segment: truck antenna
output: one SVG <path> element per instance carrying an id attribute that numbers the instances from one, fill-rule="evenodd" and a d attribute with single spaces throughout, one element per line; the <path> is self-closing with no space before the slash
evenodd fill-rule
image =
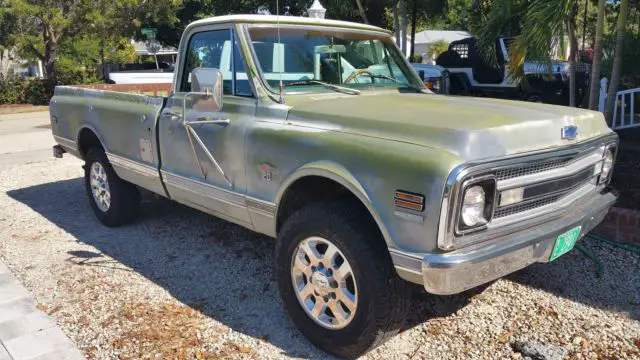
<path id="1" fill-rule="evenodd" d="M 276 0 L 276 14 L 277 28 L 277 32 L 278 48 L 274 47 L 278 54 L 278 62 L 280 62 L 279 66 L 284 66 L 284 62 L 282 58 L 281 59 L 280 48 L 281 44 L 280 31 L 279 7 L 279 0 Z M 284 86 L 282 76 L 283 68 L 280 68 L 279 81 L 279 102 L 284 105 Z"/>

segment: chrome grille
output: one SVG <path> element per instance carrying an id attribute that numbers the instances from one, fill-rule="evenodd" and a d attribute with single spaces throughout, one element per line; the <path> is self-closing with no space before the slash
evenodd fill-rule
<path id="1" fill-rule="evenodd" d="M 577 173 L 577 174 L 547 182 L 525 186 L 524 195 L 524 201 L 520 203 L 496 208 L 494 214 L 494 218 L 499 218 L 508 216 L 523 212 L 551 204 L 572 193 L 581 187 L 594 179 L 594 169 L 592 165 Z"/>
<path id="2" fill-rule="evenodd" d="M 573 157 L 565 157 L 561 158 L 549 159 L 531 164 L 526 165 L 522 166 L 502 169 L 496 171 L 496 178 L 498 181 L 503 180 L 519 177 L 551 170 L 562 167 L 573 159 Z"/>
<path id="3" fill-rule="evenodd" d="M 568 190 L 564 192 L 555 194 L 540 198 L 536 200 L 525 203 L 505 207 L 497 209 L 494 214 L 494 218 L 500 218 L 530 210 L 547 205 L 551 204 L 557 201 L 567 194 Z"/>

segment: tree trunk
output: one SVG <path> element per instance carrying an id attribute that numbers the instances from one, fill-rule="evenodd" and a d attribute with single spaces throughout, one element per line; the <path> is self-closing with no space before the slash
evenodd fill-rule
<path id="1" fill-rule="evenodd" d="M 621 0 L 620 5 L 620 12 L 618 16 L 618 20 L 616 26 L 616 34 L 617 32 L 616 42 L 611 79 L 609 83 L 609 89 L 607 95 L 605 110 L 605 115 L 609 125 L 613 125 L 613 118 L 614 106 L 616 106 L 616 96 L 621 78 L 621 68 L 622 62 L 625 33 L 626 20 L 627 16 L 629 0 Z"/>
<path id="2" fill-rule="evenodd" d="M 357 5 L 361 18 L 362 16 L 363 21 L 365 24 L 369 24 L 369 22 L 367 18 L 365 10 L 362 4 L 362 0 L 356 0 Z"/>
<path id="3" fill-rule="evenodd" d="M 398 5 L 397 1 L 395 1 L 392 9 L 394 24 L 395 38 L 396 44 L 399 48 L 400 46 L 400 40 L 401 42 L 400 33 L 400 24 L 398 14 Z"/>
<path id="4" fill-rule="evenodd" d="M 417 21 L 417 4 L 418 0 L 413 0 L 412 14 L 411 35 L 411 45 L 409 58 L 410 60 L 414 57 L 415 51 L 415 37 Z"/>
<path id="5" fill-rule="evenodd" d="M 406 8 L 406 0 L 400 0 L 399 2 L 400 6 L 400 10 L 402 23 L 401 48 L 402 51 L 405 56 L 407 55 L 408 27 L 408 18 Z"/>
<path id="6" fill-rule="evenodd" d="M 57 43 L 59 38 L 52 29 L 45 25 L 44 24 L 43 35 L 44 47 L 43 64 L 44 70 L 44 74 L 50 84 L 56 84 L 57 78 L 55 70 L 55 63 L 57 55 Z"/>
<path id="7" fill-rule="evenodd" d="M 9 69 L 10 68 L 13 61 L 13 58 L 11 50 L 7 49 L 1 49 L 0 52 L 0 76 L 6 77 L 8 75 Z"/>
<path id="8" fill-rule="evenodd" d="M 599 99 L 600 79 L 603 42 L 604 21 L 605 15 L 605 8 L 606 0 L 599 0 L 598 5 L 598 11 L 594 49 L 590 84 L 589 101 L 589 109 L 593 110 L 597 110 Z"/>
<path id="9" fill-rule="evenodd" d="M 568 29 L 570 45 L 569 64 L 569 92 L 570 90 L 569 99 L 569 106 L 574 107 L 576 106 L 576 71 L 575 66 L 577 50 L 578 45 L 577 42 L 577 38 L 575 29 L 576 25 L 576 17 L 578 9 L 577 4 L 578 3 L 574 3 L 572 9 L 569 13 L 568 20 Z"/>

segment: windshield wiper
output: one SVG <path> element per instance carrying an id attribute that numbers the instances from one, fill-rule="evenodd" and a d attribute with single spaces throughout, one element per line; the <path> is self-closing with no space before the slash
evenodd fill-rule
<path id="1" fill-rule="evenodd" d="M 359 90 L 340 86 L 321 81 L 317 80 L 302 80 L 300 81 L 292 82 L 285 85 L 286 86 L 301 86 L 315 84 L 322 85 L 339 92 L 355 95 L 360 95 L 361 93 Z"/>
<path id="2" fill-rule="evenodd" d="M 429 93 L 424 89 L 422 89 L 414 86 L 410 84 L 404 82 L 396 78 L 387 75 L 379 74 L 372 74 L 371 77 L 374 78 L 390 80 L 403 85 L 409 88 L 417 91 L 423 93 Z"/>

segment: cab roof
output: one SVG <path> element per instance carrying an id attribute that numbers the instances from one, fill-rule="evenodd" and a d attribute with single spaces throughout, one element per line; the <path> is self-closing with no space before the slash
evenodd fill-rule
<path id="1" fill-rule="evenodd" d="M 336 27 L 360 30 L 381 32 L 391 35 L 390 31 L 375 26 L 344 21 L 291 16 L 259 15 L 246 14 L 248 15 L 233 15 L 219 16 L 202 19 L 194 22 L 189 25 L 187 30 L 193 27 L 197 26 L 227 23 L 254 24 L 275 24 L 279 23 L 282 25 L 298 25 L 317 26 Z"/>

